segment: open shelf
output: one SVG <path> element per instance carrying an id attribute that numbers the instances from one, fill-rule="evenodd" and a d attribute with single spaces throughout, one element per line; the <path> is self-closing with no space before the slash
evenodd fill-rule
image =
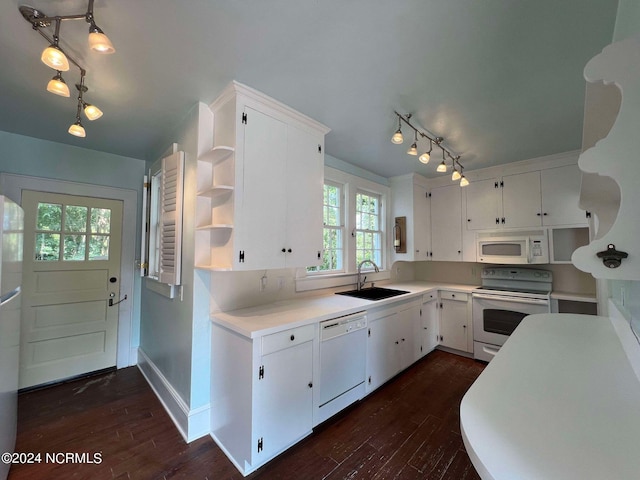
<path id="1" fill-rule="evenodd" d="M 234 187 L 230 185 L 217 185 L 211 187 L 208 189 L 198 192 L 196 196 L 213 198 L 227 194 L 233 191 Z"/>
<path id="2" fill-rule="evenodd" d="M 222 146 L 217 146 L 199 156 L 197 160 L 209 162 L 213 164 L 216 164 L 221 162 L 230 156 L 235 151 L 234 147 L 220 145 Z"/>
<path id="3" fill-rule="evenodd" d="M 196 230 L 208 230 L 227 229 L 233 229 L 233 225 L 229 224 L 208 224 L 210 225 L 205 225 L 196 227 Z"/>

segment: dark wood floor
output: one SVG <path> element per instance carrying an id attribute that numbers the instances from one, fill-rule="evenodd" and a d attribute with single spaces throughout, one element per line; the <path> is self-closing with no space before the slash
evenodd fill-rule
<path id="1" fill-rule="evenodd" d="M 485 367 L 482 363 L 440 351 L 435 351 L 364 400 L 316 428 L 314 433 L 248 477 L 261 480 L 282 479 L 446 479 L 450 480 L 479 479 L 463 447 L 459 425 L 459 406 L 462 396 Z M 187 445 L 136 367 L 132 367 L 24 394 L 19 396 L 19 423 L 16 451 L 45 453 L 75 452 L 88 454 L 91 459 L 98 452 L 102 460 L 100 464 L 45 463 L 13 466 L 8 479 L 163 479 L 176 478 L 222 480 L 243 478 L 208 435 Z"/>

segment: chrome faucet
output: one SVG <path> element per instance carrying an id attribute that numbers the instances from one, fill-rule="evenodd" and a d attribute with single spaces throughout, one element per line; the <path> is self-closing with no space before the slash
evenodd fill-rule
<path id="1" fill-rule="evenodd" d="M 366 281 L 366 275 L 364 281 L 361 282 L 361 269 L 363 264 L 368 263 L 372 264 L 374 268 L 376 273 L 380 272 L 379 271 L 379 267 L 376 264 L 376 263 L 369 259 L 365 259 L 358 264 L 357 269 L 357 290 L 361 290 L 362 287 Z"/>

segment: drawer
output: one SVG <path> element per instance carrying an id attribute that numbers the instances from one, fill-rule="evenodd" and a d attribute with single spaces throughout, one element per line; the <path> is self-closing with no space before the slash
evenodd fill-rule
<path id="1" fill-rule="evenodd" d="M 467 302 L 468 300 L 468 293 L 461 292 L 445 291 L 440 291 L 440 298 L 443 299 L 453 300 Z"/>
<path id="2" fill-rule="evenodd" d="M 266 355 L 280 350 L 300 344 L 314 339 L 315 331 L 315 325 L 307 325 L 297 328 L 291 329 L 262 337 L 262 355 Z"/>
<path id="3" fill-rule="evenodd" d="M 427 293 L 423 295 L 422 303 L 427 303 L 437 298 L 437 292 L 435 291 L 433 292 Z"/>

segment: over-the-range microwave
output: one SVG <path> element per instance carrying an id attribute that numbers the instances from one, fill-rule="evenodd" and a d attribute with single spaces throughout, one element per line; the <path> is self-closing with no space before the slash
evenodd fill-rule
<path id="1" fill-rule="evenodd" d="M 482 263 L 505 264 L 549 264 L 549 255 L 548 236 L 546 230 L 537 230 L 535 231 L 509 232 L 499 231 L 477 234 L 477 260 Z"/>

